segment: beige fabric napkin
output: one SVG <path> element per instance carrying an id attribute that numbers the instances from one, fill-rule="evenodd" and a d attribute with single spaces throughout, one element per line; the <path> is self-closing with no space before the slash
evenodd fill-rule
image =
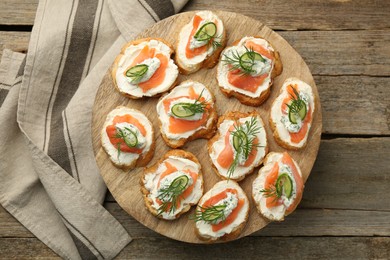
<path id="1" fill-rule="evenodd" d="M 27 55 L 4 50 L 0 68 L 0 204 L 36 236 L 64 259 L 111 259 L 121 251 L 131 240 L 126 230 L 101 205 L 104 199 L 106 188 L 95 162 L 92 149 L 91 128 L 91 115 L 95 94 L 104 75 L 123 45 L 152 24 L 180 10 L 187 0 L 129 0 L 125 1 L 111 0 L 40 0 Z"/>

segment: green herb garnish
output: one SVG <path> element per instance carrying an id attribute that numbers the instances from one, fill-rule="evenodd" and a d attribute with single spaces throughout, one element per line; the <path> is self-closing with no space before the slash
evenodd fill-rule
<path id="1" fill-rule="evenodd" d="M 137 133 L 129 128 L 128 127 L 124 127 L 124 129 L 116 128 L 116 133 L 114 137 L 115 138 L 122 139 L 127 146 L 131 148 L 133 148 L 137 146 L 138 144 L 138 140 Z M 121 149 L 121 143 L 117 143 L 118 159 L 119 161 L 120 151 L 121 153 L 120 147 Z"/>
<path id="2" fill-rule="evenodd" d="M 149 69 L 148 65 L 144 64 L 140 64 L 132 67 L 126 71 L 126 77 L 128 77 L 131 79 L 131 83 L 133 84 L 137 84 L 141 80 L 148 70 Z"/>
<path id="3" fill-rule="evenodd" d="M 220 220 L 224 221 L 226 217 L 224 213 L 225 210 L 227 206 L 226 204 L 220 204 L 222 205 L 217 205 L 213 206 L 205 207 L 198 206 L 197 211 L 196 209 L 195 215 L 190 217 L 192 219 L 196 221 L 194 222 L 203 221 L 207 223 L 215 224 Z"/>
<path id="4" fill-rule="evenodd" d="M 228 70 L 239 70 L 241 74 L 246 75 L 257 72 L 253 69 L 253 67 L 257 61 L 264 62 L 266 61 L 260 54 L 256 52 L 251 48 L 249 48 L 249 49 L 245 46 L 244 45 L 246 52 L 241 55 L 239 54 L 237 50 L 231 52 L 231 56 L 224 54 L 224 59 L 223 57 L 222 62 L 231 66 Z"/>
<path id="5" fill-rule="evenodd" d="M 228 180 L 232 176 L 239 162 L 239 159 L 242 155 L 246 161 L 248 159 L 254 147 L 259 147 L 259 145 L 254 143 L 256 136 L 260 131 L 261 126 L 257 126 L 257 121 L 255 117 L 252 117 L 250 121 L 246 121 L 245 124 L 239 124 L 237 123 L 234 127 L 236 128 L 230 133 L 233 137 L 233 148 L 236 153 L 235 154 L 234 159 L 227 172 L 228 176 Z"/>
<path id="6" fill-rule="evenodd" d="M 293 89 L 294 95 L 290 93 L 289 93 L 291 97 L 291 103 L 289 104 L 285 103 L 289 109 L 288 113 L 289 117 L 289 121 L 294 124 L 298 124 L 299 118 L 302 122 L 306 116 L 307 112 L 307 108 L 306 104 L 302 98 L 301 100 L 301 98 L 298 91 L 291 85 L 289 86 Z"/>
<path id="7" fill-rule="evenodd" d="M 186 189 L 189 182 L 189 177 L 186 175 L 182 175 L 174 179 L 168 187 L 163 187 L 160 189 L 160 193 L 157 197 L 162 203 L 160 207 L 158 209 L 158 215 L 160 215 L 164 212 L 169 212 L 169 214 L 175 212 L 177 205 L 178 200 L 180 196 L 184 191 Z"/>
<path id="8" fill-rule="evenodd" d="M 208 104 L 206 101 L 200 101 L 201 98 L 204 90 L 204 88 L 196 100 L 192 103 L 184 102 L 176 104 L 172 107 L 171 112 L 176 116 L 180 118 L 186 118 L 194 115 L 197 113 L 203 113 L 205 110 Z"/>
<path id="9" fill-rule="evenodd" d="M 220 42 L 216 39 L 221 39 L 221 35 L 217 36 L 216 37 L 217 28 L 216 24 L 212 22 L 208 22 L 201 26 L 199 30 L 195 33 L 194 38 L 195 40 L 200 41 L 206 41 L 209 47 L 211 45 L 213 48 L 213 50 L 222 46 Z"/>

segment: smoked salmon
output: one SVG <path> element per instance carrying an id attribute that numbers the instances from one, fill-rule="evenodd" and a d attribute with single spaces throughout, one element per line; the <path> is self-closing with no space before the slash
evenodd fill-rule
<path id="1" fill-rule="evenodd" d="M 243 113 L 236 111 L 231 111 L 219 118 L 218 125 L 218 133 L 209 141 L 208 148 L 210 157 L 214 167 L 215 172 L 221 177 L 225 179 L 231 179 L 237 181 L 243 180 L 245 176 L 253 172 L 254 168 L 260 165 L 264 157 L 268 151 L 268 147 L 267 138 L 263 122 L 260 115 L 255 111 L 248 113 Z"/>
<path id="2" fill-rule="evenodd" d="M 201 199 L 198 204 L 198 207 L 193 218 L 196 222 L 196 233 L 200 239 L 211 241 L 221 240 L 219 239 L 228 240 L 233 239 L 240 234 L 247 221 L 249 210 L 249 201 L 241 187 L 235 182 L 235 181 L 229 180 L 231 181 L 221 181 L 215 184 Z"/>
<path id="3" fill-rule="evenodd" d="M 313 114 L 315 110 L 315 100 L 311 86 L 301 80 L 294 78 L 289 78 L 284 82 L 279 95 L 272 105 L 270 113 L 270 124 L 273 131 L 275 139 L 280 146 L 289 149 L 299 149 L 305 146 L 312 123 L 313 118 Z"/>
<path id="4" fill-rule="evenodd" d="M 137 110 L 122 106 L 119 106 L 113 110 L 108 114 L 101 133 L 102 146 L 115 166 L 126 169 L 131 169 L 137 166 L 143 166 L 149 162 L 153 156 L 154 152 L 154 135 L 152 125 L 147 117 L 141 112 Z"/>
<path id="5" fill-rule="evenodd" d="M 201 166 L 196 157 L 191 153 L 181 150 L 171 150 L 164 155 L 161 159 L 152 166 L 145 169 L 141 182 L 141 188 L 146 206 L 151 213 L 157 217 L 168 220 L 172 220 L 177 218 L 182 214 L 188 211 L 190 207 L 198 202 L 203 193 L 203 180 Z"/>
<path id="6" fill-rule="evenodd" d="M 228 97 L 232 96 L 238 99 L 241 103 L 252 106 L 258 106 L 268 98 L 273 81 L 275 77 L 281 74 L 283 67 L 278 53 L 267 40 L 260 37 L 245 36 L 233 45 L 226 48 L 222 53 L 222 58 L 218 66 L 217 78 L 221 91 Z"/>
<path id="7" fill-rule="evenodd" d="M 173 52 L 173 49 L 169 43 L 162 39 L 158 38 L 146 38 L 133 41 L 126 44 L 122 51 L 115 60 L 112 71 L 112 77 L 115 85 L 122 94 L 131 98 L 141 98 L 145 96 L 150 97 L 164 92 L 170 89 L 176 81 L 178 74 L 178 68 L 170 57 Z"/>
<path id="8" fill-rule="evenodd" d="M 214 103 L 215 102 L 215 98 L 208 88 L 199 82 L 191 81 L 186 81 L 173 89 L 169 94 L 160 99 L 157 105 L 157 111 L 163 137 L 165 142 L 172 148 L 177 148 L 182 146 L 188 141 L 199 138 L 210 138 L 215 130 L 217 115 Z"/>
<path id="9" fill-rule="evenodd" d="M 301 170 L 296 163 L 287 152 L 282 153 L 272 152 L 267 155 L 264 165 L 260 170 L 258 175 L 254 181 L 252 188 L 253 199 L 260 213 L 267 218 L 271 220 L 275 220 L 279 221 L 284 219 L 284 217 L 294 211 L 301 200 L 304 187 Z"/>

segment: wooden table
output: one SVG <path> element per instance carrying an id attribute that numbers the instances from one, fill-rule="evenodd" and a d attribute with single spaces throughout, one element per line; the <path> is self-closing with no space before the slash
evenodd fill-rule
<path id="1" fill-rule="evenodd" d="M 308 0 L 241 1 L 233 0 L 218 1 L 202 0 L 192 0 L 183 10 L 217 9 L 242 13 L 261 21 L 284 37 L 302 56 L 313 73 L 320 95 L 323 112 L 323 135 L 317 160 L 306 186 L 303 199 L 297 211 L 281 223 L 274 223 L 248 237 L 227 244 L 209 245 L 193 245 L 170 240 L 142 226 L 122 210 L 111 196 L 107 196 L 105 206 L 124 226 L 135 239 L 120 254 L 117 258 L 201 258 L 212 256 L 238 258 L 246 257 L 289 258 L 390 258 L 390 18 L 390 1 Z M 4 47 L 19 51 L 26 51 L 38 0 L 3 0 L 0 9 L 0 56 Z M 0 258 L 52 258 L 59 257 L 0 207 Z"/>

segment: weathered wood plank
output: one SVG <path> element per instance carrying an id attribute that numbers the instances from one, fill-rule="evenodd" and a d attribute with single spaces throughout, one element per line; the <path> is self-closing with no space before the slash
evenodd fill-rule
<path id="1" fill-rule="evenodd" d="M 14 32 L 12 31 L 8 32 L 4 31 L 0 31 L 0 58 L 2 55 L 3 49 L 7 49 L 6 48 L 10 49 L 14 51 L 23 52 L 27 52 L 27 49 L 29 41 L 30 36 L 31 32 Z"/>
<path id="2" fill-rule="evenodd" d="M 38 0 L 2 0 L 1 4 L 0 13 L 0 25 L 33 25 L 35 17 L 37 6 L 38 8 Z"/>
<path id="3" fill-rule="evenodd" d="M 19 260 L 26 259 L 62 259 L 58 255 L 43 243 L 36 238 L 0 238 L 0 259 L 21 259 Z"/>
<path id="4" fill-rule="evenodd" d="M 218 258 L 245 259 L 251 259 L 255 258 L 268 259 L 286 258 L 291 259 L 313 259 L 317 258 L 324 259 L 388 259 L 390 256 L 390 237 L 384 237 L 296 237 L 292 238 L 276 237 L 272 238 L 258 237 L 249 237 L 228 243 L 209 245 L 197 245 L 179 242 L 165 238 L 154 238 L 134 239 L 115 259 L 201 259 L 205 257 L 218 256 Z M 14 238 L 0 238 L 0 258 L 13 259 L 60 259 L 55 253 L 36 238 L 12 239 Z"/>
<path id="5" fill-rule="evenodd" d="M 216 10 L 216 9 L 240 13 L 262 21 L 273 29 L 288 30 L 306 29 L 331 30 L 360 29 L 367 29 L 390 28 L 390 21 L 387 16 L 390 12 L 390 1 L 377 1 L 367 0 L 359 1 L 337 0 L 314 1 L 310 0 L 297 0 L 287 1 L 283 0 L 269 1 L 260 0 L 246 1 L 229 0 L 219 1 L 199 0 L 197 1 L 189 1 L 184 10 L 187 11 L 209 9 Z"/>
<path id="6" fill-rule="evenodd" d="M 226 258 L 233 259 L 385 259 L 390 257 L 390 237 L 373 238 L 359 237 L 355 238 L 345 237 L 306 237 L 284 238 L 277 237 L 273 238 L 251 237 L 228 243 L 209 245 L 196 245 L 184 243 L 162 238 L 137 239 L 132 242 L 118 255 L 117 259 L 187 259 L 203 259 L 213 257 L 224 259 Z"/>
<path id="7" fill-rule="evenodd" d="M 314 75 L 362 75 L 385 76 L 390 76 L 390 44 L 390 30 L 380 30 L 364 31 L 350 31 L 346 32 L 342 31 L 309 31 L 287 32 L 278 32 L 282 36 L 299 52 L 306 62 Z M 26 50 L 30 34 L 29 32 L 0 32 L 0 51 L 5 47 Z"/>
<path id="8" fill-rule="evenodd" d="M 283 37 L 296 49 L 308 65 L 314 75 L 365 75 L 386 76 L 390 76 L 390 44 L 390 30 L 363 30 L 361 31 L 310 31 L 288 32 L 277 32 Z"/>
<path id="9" fill-rule="evenodd" d="M 191 0 L 185 7 L 183 11 L 188 11 L 206 9 L 221 10 L 241 13 L 262 21 L 273 29 L 284 30 L 310 29 L 327 30 L 366 29 L 390 28 L 390 20 L 387 18 L 390 11 L 390 3 L 387 1 L 376 1 L 368 0 L 360 1 L 330 0 L 324 1 L 298 0 L 284 1 L 286 0 L 268 1 L 259 0 L 251 1 L 239 1 L 233 0 L 215 1 L 211 2 L 207 0 Z M 35 14 L 37 8 L 38 0 L 3 0 L 0 12 L 0 24 L 15 25 L 33 25 Z"/>
<path id="10" fill-rule="evenodd" d="M 323 127 L 322 132 L 328 134 L 346 134 L 369 135 L 390 135 L 390 77 L 343 76 L 314 76 L 319 93 L 321 101 L 323 120 Z"/>
<path id="11" fill-rule="evenodd" d="M 335 209 L 390 210 L 390 195 L 389 191 L 390 171 L 389 157 L 390 153 L 390 138 L 385 137 L 381 138 L 344 138 L 322 141 L 316 162 L 309 178 L 305 185 L 305 189 L 301 207 L 306 208 L 328 208 Z"/>

